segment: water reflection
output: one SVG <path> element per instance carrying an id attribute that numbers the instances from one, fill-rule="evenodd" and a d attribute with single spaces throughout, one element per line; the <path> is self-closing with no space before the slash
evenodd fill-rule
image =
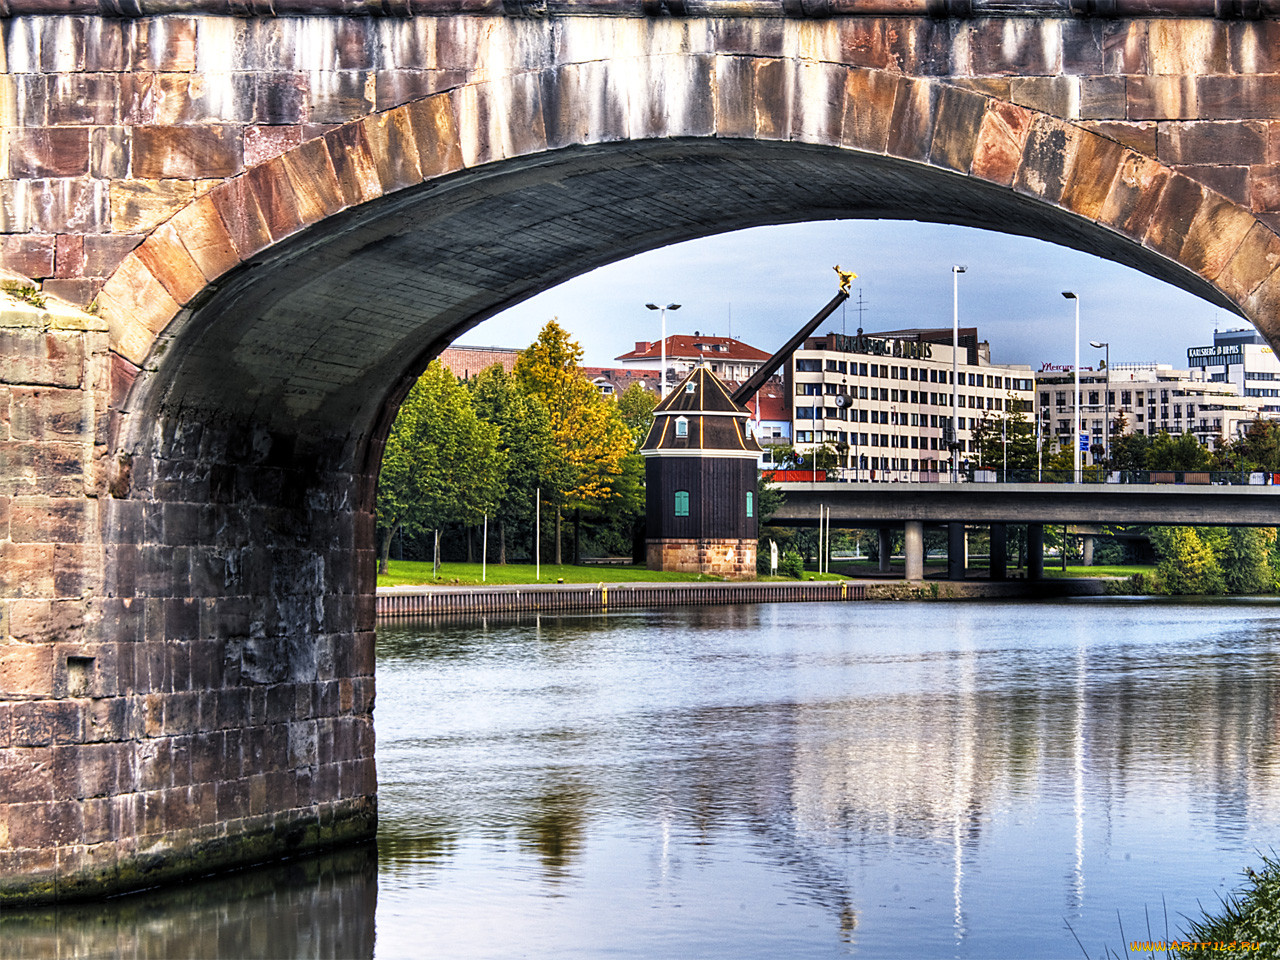
<path id="1" fill-rule="evenodd" d="M 7 910 L 0 915 L 0 942 L 5 956 L 76 958 L 119 957 L 150 958 L 276 958 L 280 957 L 347 958 L 373 957 L 374 923 L 377 901 L 377 858 L 374 844 L 368 843 L 324 854 L 159 889 L 97 903 L 76 904 L 31 911 Z"/>
<path id="2" fill-rule="evenodd" d="M 1275 719 L 1279 611 L 1270 606 L 1194 608 L 1110 602 L 1096 605 L 859 607 L 851 623 L 848 608 L 709 608 L 604 617 L 548 617 L 487 627 L 487 642 L 446 623 L 386 638 L 387 667 L 427 677 L 442 726 L 403 771 L 437 795 L 436 807 L 463 835 L 508 830 L 538 859 L 545 878 L 592 875 L 593 848 L 634 832 L 659 852 L 645 863 L 685 907 L 694 898 L 733 895 L 678 865 L 699 850 L 703 873 L 721 856 L 750 862 L 768 888 L 755 905 L 776 922 L 804 927 L 779 901 L 824 913 L 835 940 L 865 948 L 871 956 L 914 956 L 921 942 L 968 956 L 1064 955 L 1065 921 L 1114 947 L 1116 911 L 1171 896 L 1203 899 L 1239 869 L 1278 820 Z M 889 933 L 909 916 L 918 940 L 906 951 L 889 947 Z M 477 667 L 486 674 L 461 704 L 451 693 Z M 1178 849 L 1179 878 L 1157 866 Z M 556 790 L 538 787 L 546 768 L 556 770 Z M 450 786 L 465 768 L 467 786 Z M 868 914 L 880 927 L 867 937 Z"/>
<path id="3" fill-rule="evenodd" d="M 1174 919 L 1224 891 L 1280 828 L 1280 607 L 1265 604 L 1169 605 L 1107 601 L 1057 604 L 819 604 L 677 610 L 420 625 L 380 633 L 377 717 L 381 812 L 376 883 L 370 849 L 108 904 L 0 920 L 0 937 L 23 955 L 371 956 L 376 902 L 378 957 L 422 955 L 424 944 L 448 944 L 448 956 L 1060 957 L 1080 955 L 1066 921 L 1094 956 L 1119 951 L 1117 912 L 1131 924 L 1163 899 Z"/>

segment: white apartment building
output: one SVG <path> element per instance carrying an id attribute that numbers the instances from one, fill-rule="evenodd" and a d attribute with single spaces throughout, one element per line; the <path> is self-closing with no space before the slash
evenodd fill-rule
<path id="1" fill-rule="evenodd" d="M 787 361 L 785 379 L 792 414 L 794 447 L 806 456 L 823 443 L 835 445 L 842 455 L 841 477 L 856 479 L 900 479 L 943 480 L 950 471 L 953 453 L 948 444 L 952 414 L 952 329 L 905 330 L 850 336 L 831 333 L 809 339 Z M 955 388 L 959 464 L 963 464 L 974 450 L 972 429 L 986 416 L 1000 415 L 1015 402 L 1030 415 L 1034 398 L 1034 378 L 1030 366 L 991 364 L 988 344 L 978 341 L 975 328 L 966 328 L 957 354 Z"/>
<path id="2" fill-rule="evenodd" d="M 1123 413 L 1126 433 L 1141 432 L 1153 437 L 1163 429 L 1175 436 L 1189 431 L 1211 449 L 1236 437 L 1239 431 L 1261 413 L 1257 398 L 1242 396 L 1234 383 L 1209 380 L 1185 370 L 1177 370 L 1166 364 L 1116 364 L 1109 370 L 1081 370 L 1081 433 L 1087 435 L 1089 448 L 1101 456 L 1107 423 Z M 1074 376 L 1069 366 L 1042 370 L 1036 375 L 1037 415 L 1041 438 L 1070 450 L 1072 414 L 1074 406 Z"/>

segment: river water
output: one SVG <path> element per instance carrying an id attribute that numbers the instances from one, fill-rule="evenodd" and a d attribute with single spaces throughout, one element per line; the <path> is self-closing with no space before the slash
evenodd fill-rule
<path id="1" fill-rule="evenodd" d="M 707 958 L 1077 958 L 1127 954 L 1126 941 L 1166 938 L 1240 884 L 1242 870 L 1280 845 L 1280 605 L 1265 602 L 1173 603 L 1148 600 L 1090 599 L 1057 603 L 846 603 L 715 607 L 400 626 L 379 633 L 377 726 L 381 824 L 378 844 L 100 904 L 0 918 L 0 937 L 21 955 L 240 956 Z"/>

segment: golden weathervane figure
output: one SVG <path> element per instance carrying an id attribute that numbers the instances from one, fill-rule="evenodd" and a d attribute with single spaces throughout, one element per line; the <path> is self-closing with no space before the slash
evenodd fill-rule
<path id="1" fill-rule="evenodd" d="M 840 266 L 836 265 L 834 269 L 838 276 L 839 280 L 839 290 L 847 295 L 850 291 L 850 283 L 852 279 L 856 279 L 857 275 L 852 272 L 842 270 Z"/>

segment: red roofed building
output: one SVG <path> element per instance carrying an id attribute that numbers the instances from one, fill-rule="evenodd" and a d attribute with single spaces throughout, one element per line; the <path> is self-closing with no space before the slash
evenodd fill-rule
<path id="1" fill-rule="evenodd" d="M 672 384 L 680 381 L 700 364 L 705 362 L 709 370 L 725 381 L 746 381 L 771 355 L 731 337 L 704 336 L 696 332 L 692 335 L 671 335 L 666 338 L 667 383 Z M 633 350 L 614 359 L 632 368 L 657 369 L 661 366 L 662 341 L 638 341 Z"/>

